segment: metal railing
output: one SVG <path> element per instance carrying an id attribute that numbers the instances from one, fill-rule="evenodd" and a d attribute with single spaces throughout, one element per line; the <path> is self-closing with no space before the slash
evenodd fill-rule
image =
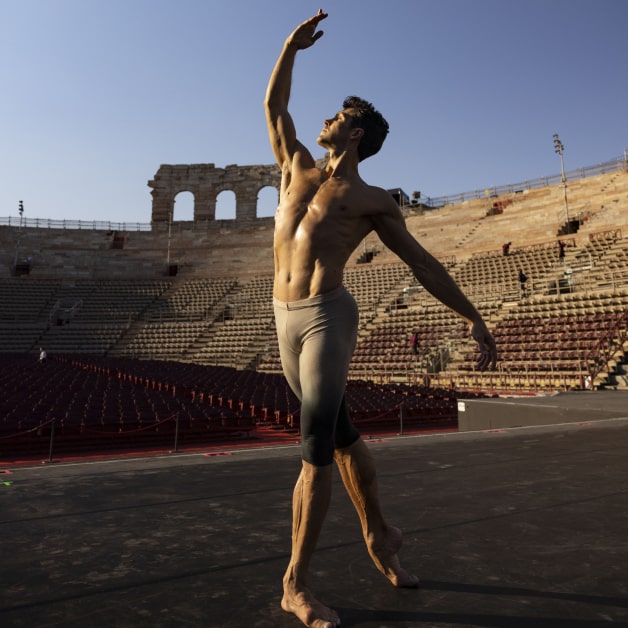
<path id="1" fill-rule="evenodd" d="M 167 226 L 167 222 L 147 223 L 134 222 L 128 223 L 102 221 L 58 220 L 37 218 L 11 217 L 0 217 L 0 226 L 22 227 L 52 229 L 100 230 L 113 232 L 118 231 L 125 232 L 162 230 Z M 549 176 L 501 186 L 495 186 L 449 196 L 435 197 L 427 197 L 416 204 L 404 205 L 404 208 L 423 207 L 434 209 L 450 204 L 483 198 L 487 198 L 555 185 L 563 182 L 561 173 Z M 622 170 L 628 170 L 628 156 L 624 155 L 603 163 L 570 171 L 565 173 L 565 180 L 576 180 Z M 235 221 L 209 220 L 201 221 L 185 221 L 180 223 L 191 229 L 219 225 L 233 226 Z M 272 218 L 259 218 L 258 220 L 272 220 Z M 175 221 L 174 225 L 182 221 Z"/>
<path id="2" fill-rule="evenodd" d="M 113 232 L 120 231 L 152 231 L 152 223 L 122 223 L 103 221 L 63 220 L 36 218 L 22 218 L 21 225 L 23 227 L 50 229 L 68 229 L 94 231 L 96 230 Z M 0 226 L 9 226 L 20 227 L 20 217 L 0 217 Z"/>
<path id="3" fill-rule="evenodd" d="M 494 186 L 453 195 L 438 197 L 427 197 L 421 200 L 419 206 L 424 206 L 434 209 L 447 205 L 476 199 L 497 197 L 501 195 L 522 192 L 526 190 L 542 188 L 562 183 L 562 173 L 517 183 L 500 186 Z M 565 181 L 578 180 L 622 170 L 628 170 L 628 159 L 625 155 L 594 166 L 590 166 L 573 170 L 565 173 Z M 412 208 L 415 204 L 404 207 Z"/>

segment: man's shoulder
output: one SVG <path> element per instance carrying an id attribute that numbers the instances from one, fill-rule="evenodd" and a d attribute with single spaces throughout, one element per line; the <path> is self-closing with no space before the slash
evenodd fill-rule
<path id="1" fill-rule="evenodd" d="M 368 205 L 376 209 L 378 213 L 387 214 L 396 213 L 400 210 L 395 200 L 388 190 L 377 186 L 366 184 L 365 195 L 368 199 Z"/>
<path id="2" fill-rule="evenodd" d="M 388 191 L 381 187 L 367 184 L 368 189 L 370 193 L 378 198 L 385 199 L 385 200 L 392 199 L 392 195 Z"/>

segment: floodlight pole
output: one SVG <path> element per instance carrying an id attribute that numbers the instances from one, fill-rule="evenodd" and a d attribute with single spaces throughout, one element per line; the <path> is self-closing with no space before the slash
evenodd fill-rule
<path id="1" fill-rule="evenodd" d="M 15 272 L 16 270 L 18 261 L 20 244 L 21 235 L 22 231 L 23 217 L 24 208 L 22 199 L 19 202 L 18 211 L 20 218 L 18 231 L 18 235 L 16 243 L 15 255 L 14 260 L 14 264 L 13 266 Z"/>
<path id="2" fill-rule="evenodd" d="M 565 173 L 563 152 L 564 154 L 564 146 L 560 140 L 558 134 L 554 134 L 553 137 L 555 153 L 560 156 L 561 166 L 561 180 L 563 185 L 564 197 L 565 210 L 567 225 L 567 234 L 570 234 L 571 230 L 567 197 L 567 183 Z"/>

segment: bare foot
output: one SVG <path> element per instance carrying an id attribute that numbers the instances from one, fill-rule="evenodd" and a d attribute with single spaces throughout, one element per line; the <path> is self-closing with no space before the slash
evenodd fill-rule
<path id="1" fill-rule="evenodd" d="M 379 545 L 375 542 L 367 544 L 369 552 L 376 566 L 390 581 L 394 586 L 398 587 L 415 588 L 419 586 L 419 581 L 417 577 L 408 573 L 405 569 L 401 567 L 397 554 L 402 545 L 403 539 L 401 530 L 395 527 L 389 527 L 387 531 L 387 535 L 382 544 Z"/>
<path id="2" fill-rule="evenodd" d="M 337 613 L 316 600 L 307 589 L 303 592 L 291 592 L 285 591 L 281 603 L 282 609 L 287 612 L 292 613 L 306 625 L 311 628 L 336 628 L 340 626 L 340 619 Z"/>

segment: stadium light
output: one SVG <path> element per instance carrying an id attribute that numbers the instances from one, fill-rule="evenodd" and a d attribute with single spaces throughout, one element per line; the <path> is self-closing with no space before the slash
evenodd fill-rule
<path id="1" fill-rule="evenodd" d="M 18 211 L 20 218 L 19 223 L 18 234 L 16 242 L 15 252 L 14 259 L 14 271 L 16 271 L 19 257 L 20 242 L 22 231 L 23 217 L 24 207 L 23 202 L 24 201 L 20 200 L 18 206 Z"/>
<path id="2" fill-rule="evenodd" d="M 555 153 L 560 156 L 561 166 L 561 180 L 563 185 L 565 210 L 567 226 L 567 234 L 570 234 L 571 230 L 567 197 L 567 183 L 565 173 L 563 152 L 564 154 L 564 147 L 557 133 L 553 134 L 554 147 Z"/>

